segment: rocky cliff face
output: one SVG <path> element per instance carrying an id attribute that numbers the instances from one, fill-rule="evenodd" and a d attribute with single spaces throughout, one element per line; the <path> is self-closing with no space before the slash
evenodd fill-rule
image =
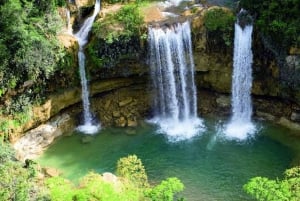
<path id="1" fill-rule="evenodd" d="M 129 51 L 130 48 L 125 51 L 126 56 L 121 54 L 121 59 L 115 60 L 114 66 L 109 66 L 106 68 L 99 68 L 97 63 L 92 65 L 93 61 L 87 56 L 89 65 L 87 66 L 91 82 L 92 107 L 98 118 L 104 126 L 114 126 L 127 127 L 136 126 L 141 119 L 150 114 L 151 102 L 151 87 L 147 80 L 149 69 L 147 65 L 147 42 L 145 39 L 144 42 L 135 44 L 140 51 Z M 212 43 L 208 41 L 208 35 L 207 30 L 204 25 L 204 14 L 207 10 L 207 7 L 202 7 L 192 12 L 184 11 L 183 16 L 191 21 L 195 63 L 199 105 L 198 112 L 202 115 L 214 113 L 226 115 L 230 115 L 230 100 L 232 68 L 232 48 L 215 46 L 211 45 Z M 254 73 L 254 81 L 252 90 L 255 115 L 281 123 L 289 127 L 299 128 L 300 118 L 300 91 L 295 88 L 283 86 L 280 80 L 279 68 L 276 59 L 255 34 L 254 39 L 255 42 L 253 47 L 254 57 L 253 69 Z M 33 121 L 17 131 L 19 133 L 34 127 L 48 120 L 66 109 L 73 106 L 74 114 L 79 114 L 81 97 L 80 87 L 78 86 L 50 96 L 45 104 L 34 109 L 34 116 Z M 73 37 L 64 35 L 66 36 L 59 36 L 64 45 L 70 52 L 75 61 L 77 53 L 78 47 Z M 293 51 L 292 54 L 287 56 L 286 60 L 290 68 L 299 69 L 299 51 Z M 109 46 L 111 52 L 119 50 L 117 44 L 114 46 Z M 125 47 L 131 47 L 131 41 L 122 45 Z M 93 2 L 88 1 L 83 5 L 92 5 Z M 17 134 L 15 140 L 21 135 Z M 96 43 L 100 41 L 93 41 Z"/>

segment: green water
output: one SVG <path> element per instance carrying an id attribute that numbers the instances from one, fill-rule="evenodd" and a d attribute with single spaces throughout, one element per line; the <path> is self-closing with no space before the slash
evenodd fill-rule
<path id="1" fill-rule="evenodd" d="M 216 135 L 216 121 L 206 120 L 207 131 L 196 137 L 187 141 L 175 142 L 169 142 L 165 136 L 161 134 L 156 134 L 156 128 L 147 124 L 133 130 L 112 128 L 108 128 L 101 131 L 99 135 L 94 136 L 92 141 L 86 145 L 81 142 L 84 136 L 77 133 L 69 137 L 64 137 L 56 141 L 43 155 L 38 161 L 43 165 L 57 168 L 62 171 L 64 177 L 75 181 L 87 173 L 92 170 L 102 173 L 107 171 L 114 172 L 117 160 L 129 154 L 136 154 L 143 161 L 151 183 L 155 183 L 168 177 L 177 176 L 185 185 L 185 190 L 182 195 L 188 200 L 195 201 L 221 201 L 226 200 L 233 201 L 252 200 L 243 192 L 242 187 L 250 178 L 258 175 L 273 178 L 280 177 L 285 169 L 288 168 L 293 159 L 294 153 L 291 148 L 278 142 L 274 139 L 283 134 L 287 134 L 288 130 L 267 124 L 261 125 L 262 128 L 255 138 L 246 142 L 241 142 L 229 141 L 223 138 L 222 135 Z M 137 135 L 131 136 L 127 134 L 133 132 Z"/>

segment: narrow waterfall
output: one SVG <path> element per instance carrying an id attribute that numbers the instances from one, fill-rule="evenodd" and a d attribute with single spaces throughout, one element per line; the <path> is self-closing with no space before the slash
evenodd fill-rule
<path id="1" fill-rule="evenodd" d="M 73 32 L 70 18 L 70 10 L 68 9 L 66 9 L 66 22 L 67 20 L 66 24 L 67 32 L 72 35 L 72 31 Z"/>
<path id="2" fill-rule="evenodd" d="M 234 54 L 232 84 L 232 117 L 231 121 L 227 127 L 225 132 L 228 137 L 237 139 L 242 140 L 247 138 L 247 137 L 255 132 L 255 125 L 251 122 L 252 110 L 251 92 L 252 82 L 252 63 L 253 57 L 251 48 L 252 40 L 252 34 L 253 26 L 250 24 L 245 25 L 243 28 L 237 22 L 235 25 Z"/>
<path id="3" fill-rule="evenodd" d="M 160 126 L 160 132 L 167 134 L 171 140 L 178 140 L 190 138 L 199 133 L 202 128 L 202 120 L 197 117 L 197 105 L 196 88 L 194 78 L 194 66 L 190 28 L 189 22 L 185 22 L 181 24 L 180 23 L 164 28 L 149 27 L 148 34 L 148 39 L 150 50 L 150 60 L 151 76 L 154 89 L 153 106 L 155 115 L 152 121 Z"/>
<path id="4" fill-rule="evenodd" d="M 88 40 L 88 35 L 91 29 L 93 23 L 96 17 L 100 10 L 100 0 L 96 0 L 94 11 L 93 15 L 87 18 L 84 23 L 80 29 L 75 35 L 77 39 L 79 45 L 78 58 L 80 75 L 82 88 L 82 92 L 83 112 L 83 125 L 78 126 L 78 130 L 84 133 L 89 134 L 93 134 L 97 132 L 100 128 L 99 124 L 95 125 L 93 124 L 93 120 L 92 115 L 90 111 L 90 104 L 89 97 L 88 82 L 86 76 L 85 65 L 85 61 L 84 46 L 87 44 Z"/>

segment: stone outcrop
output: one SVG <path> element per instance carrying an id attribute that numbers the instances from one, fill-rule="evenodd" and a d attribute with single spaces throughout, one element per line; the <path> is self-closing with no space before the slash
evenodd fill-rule
<path id="1" fill-rule="evenodd" d="M 102 125 L 105 126 L 130 127 L 134 127 L 138 125 L 140 121 L 144 119 L 149 113 L 151 101 L 151 95 L 150 91 L 145 90 L 146 86 L 144 82 L 133 86 L 127 87 L 117 90 L 112 91 L 111 93 L 96 97 L 92 99 L 92 109 L 97 115 L 100 120 Z"/>
<path id="2" fill-rule="evenodd" d="M 34 159 L 42 153 L 54 140 L 56 138 L 74 127 L 74 123 L 70 116 L 66 114 L 57 117 L 45 124 L 43 124 L 36 128 L 29 131 L 20 139 L 13 145 L 16 151 L 16 156 L 19 160 L 24 161 L 27 159 Z"/>
<path id="3" fill-rule="evenodd" d="M 58 114 L 63 110 L 76 104 L 81 102 L 81 90 L 77 87 L 72 88 L 74 89 L 69 89 L 64 91 L 60 93 L 50 95 L 43 105 L 33 107 L 31 119 L 24 125 L 17 128 L 11 132 L 10 139 L 13 142 L 17 141 L 19 137 L 21 137 L 25 132 L 42 124 Z M 91 83 L 91 87 L 90 94 L 91 96 L 115 90 L 124 87 L 130 86 L 135 84 L 146 81 L 138 77 L 133 79 L 127 78 L 121 78 L 101 80 L 100 81 Z M 131 104 L 136 104 L 136 100 L 135 102 Z M 129 114 L 131 112 L 126 112 Z"/>

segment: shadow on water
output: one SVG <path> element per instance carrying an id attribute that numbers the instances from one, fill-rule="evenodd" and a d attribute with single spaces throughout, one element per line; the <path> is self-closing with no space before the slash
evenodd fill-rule
<path id="1" fill-rule="evenodd" d="M 290 144 L 287 138 L 283 144 L 277 141 L 280 135 L 287 136 L 287 130 L 280 127 L 265 123 L 260 123 L 262 127 L 256 137 L 250 140 L 244 142 L 230 141 L 222 137 L 222 133 L 217 133 L 222 122 L 212 119 L 206 119 L 205 123 L 207 128 L 206 132 L 189 140 L 175 142 L 169 142 L 165 135 L 156 133 L 157 128 L 146 124 L 129 132 L 127 129 L 115 128 L 107 128 L 102 130 L 99 135 L 93 136 L 90 141 L 82 142 L 83 136 L 77 133 L 69 137 L 63 137 L 55 142 L 44 154 L 39 160 L 42 165 L 54 167 L 59 169 L 63 172 L 63 176 L 76 182 L 81 177 L 91 170 L 101 173 L 108 171 L 115 172 L 116 164 L 119 158 L 132 154 L 136 154 L 142 160 L 148 174 L 150 182 L 154 184 L 168 177 L 178 177 L 185 185 L 185 189 L 183 195 L 186 199 L 191 201 L 202 200 L 210 201 L 227 200 L 237 201 L 242 200 L 252 200 L 243 192 L 242 187 L 251 177 L 258 176 L 262 176 L 272 178 L 280 177 L 285 169 L 289 167 L 293 159 L 294 152 L 291 147 L 300 145 L 299 140 Z"/>

